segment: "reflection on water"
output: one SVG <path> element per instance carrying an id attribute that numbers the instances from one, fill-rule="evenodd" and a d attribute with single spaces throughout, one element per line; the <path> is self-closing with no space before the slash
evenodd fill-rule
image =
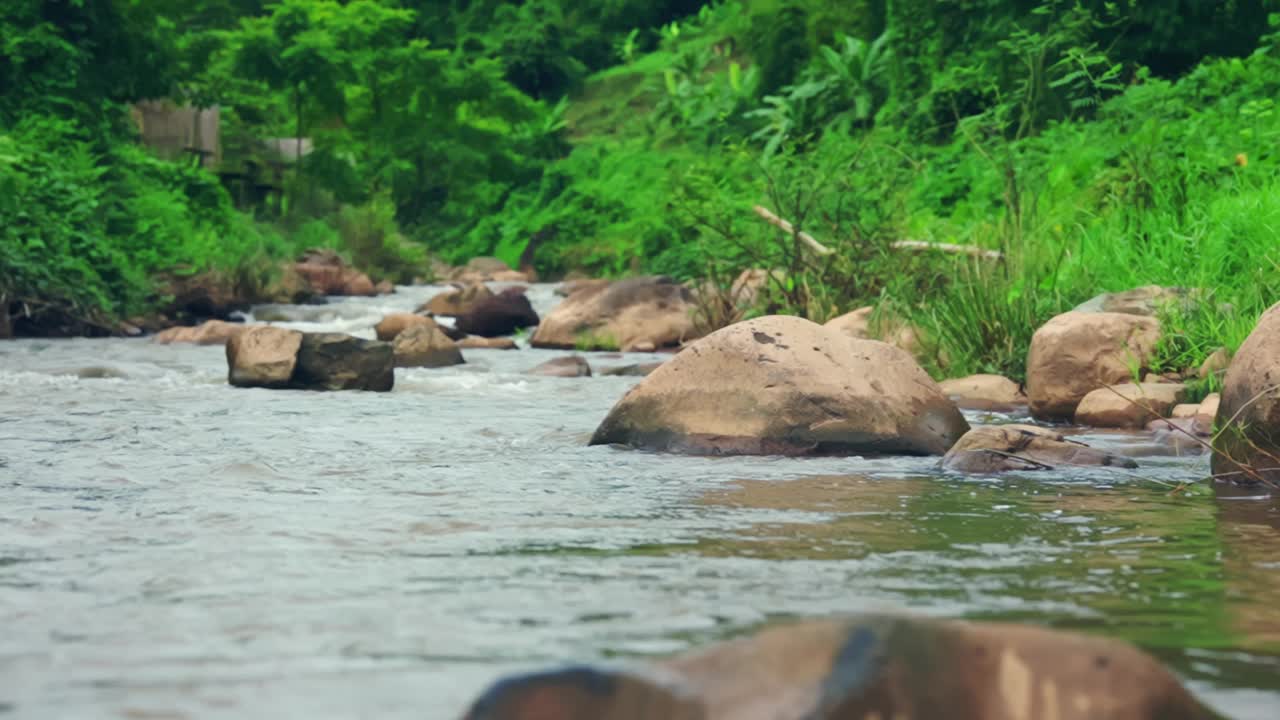
<path id="1" fill-rule="evenodd" d="M 1273 503 L 1212 498 L 1203 488 L 1172 496 L 1162 484 L 1198 478 L 1204 459 L 1144 458 L 1140 475 L 1099 472 L 979 479 L 941 475 L 928 458 L 688 458 L 585 447 L 593 427 L 634 378 L 533 378 L 523 372 L 560 352 L 468 351 L 464 367 L 401 372 L 390 394 L 279 392 L 228 388 L 221 348 L 161 346 L 133 339 L 0 343 L 0 627 L 0 705 L 12 717 L 234 718 L 315 717 L 452 718 L 496 674 L 566 661 L 667 654 L 736 633 L 773 617 L 891 609 L 951 616 L 1018 619 L 1126 637 L 1154 650 L 1232 718 L 1273 718 L 1280 699 L 1280 544 Z M 415 287 L 390 298 L 356 299 L 282 316 L 304 329 L 356 331 L 367 336 L 382 312 L 411 309 L 433 291 Z M 596 365 L 625 364 L 660 356 L 591 357 Z M 532 297 L 541 312 L 555 300 L 544 285 Z M 1134 438 L 1098 435 L 1110 447 L 1139 444 Z"/>

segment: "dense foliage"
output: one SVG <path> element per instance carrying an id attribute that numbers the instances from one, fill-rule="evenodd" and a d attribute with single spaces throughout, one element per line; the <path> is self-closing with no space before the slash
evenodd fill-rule
<path id="1" fill-rule="evenodd" d="M 918 325 L 934 372 L 1000 371 L 1019 377 L 1031 332 L 1048 317 L 1103 291 L 1155 283 L 1203 288 L 1211 297 L 1200 311 L 1170 315 L 1162 363 L 1188 365 L 1220 344 L 1235 345 L 1278 291 L 1280 50 L 1271 24 L 1274 0 L 1207 3 L 1076 0 L 850 0 L 603 1 L 209 0 L 178 4 L 146 0 L 15 0 L 0 11 L 0 296 L 5 303 L 44 303 L 102 321 L 157 304 L 157 274 L 274 262 L 312 244 L 339 248 L 381 277 L 405 280 L 428 273 L 425 249 L 451 262 L 490 253 L 514 263 L 538 237 L 534 260 L 541 274 L 659 272 L 725 284 L 746 267 L 782 269 L 753 312 L 792 311 L 820 320 L 863 304 L 878 304 L 881 317 Z M 222 110 L 222 167 L 158 159 L 140 147 L 128 117 L 129 102 L 158 97 Z M 1001 262 L 894 248 L 897 240 L 956 243 L 1000 250 Z M 754 205 L 770 208 L 835 251 L 819 256 L 755 216 Z M 279 191 L 245 192 L 268 184 L 245 172 L 283 166 Z"/>

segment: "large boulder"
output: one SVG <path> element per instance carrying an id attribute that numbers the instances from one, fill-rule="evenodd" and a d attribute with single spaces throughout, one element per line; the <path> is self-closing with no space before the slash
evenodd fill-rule
<path id="1" fill-rule="evenodd" d="M 1187 393 L 1184 385 L 1169 383 L 1126 383 L 1093 390 L 1087 394 L 1078 405 L 1074 416 L 1076 424 L 1104 428 L 1142 428 L 1152 420 L 1168 417 L 1175 406 L 1185 398 Z"/>
<path id="2" fill-rule="evenodd" d="M 590 366 L 584 358 L 575 355 L 557 358 L 542 363 L 528 371 L 528 374 L 552 377 L 589 377 L 593 374 Z"/>
<path id="3" fill-rule="evenodd" d="M 423 324 L 415 324 L 396 335 L 393 344 L 394 366 L 404 368 L 424 367 L 429 368 L 450 366 L 464 363 L 465 361 L 457 344 L 445 335 L 439 327 L 433 323 L 429 325 Z"/>
<path id="4" fill-rule="evenodd" d="M 523 288 L 507 288 L 495 295 L 477 302 L 470 312 L 457 318 L 454 324 L 458 330 L 467 334 L 485 337 L 496 337 L 510 335 L 521 329 L 539 324 L 539 318 L 525 294 Z"/>
<path id="5" fill-rule="evenodd" d="M 966 377 L 946 380 L 940 383 L 941 390 L 960 407 L 967 409 L 995 411 L 1009 411 L 1027 405 L 1027 398 L 1018 384 L 1003 376 L 991 374 L 979 374 Z"/>
<path id="6" fill-rule="evenodd" d="M 219 320 L 210 320 L 193 327 L 173 327 L 157 333 L 153 338 L 153 342 L 162 344 L 187 343 L 202 345 L 222 345 L 245 330 L 246 325 L 238 323 L 232 323 Z"/>
<path id="7" fill-rule="evenodd" d="M 253 326 L 230 338 L 226 346 L 226 356 L 228 364 L 228 381 L 232 386 L 249 387 L 284 388 L 291 384 L 297 364 L 297 356 L 302 344 L 303 333 L 273 326 Z"/>
<path id="8" fill-rule="evenodd" d="M 1071 440 L 1052 430 L 1029 425 L 1010 424 L 975 427 L 963 436 L 947 453 L 941 461 L 942 468 L 952 471 L 979 474 L 987 474 L 1006 471 L 1051 470 L 1058 467 L 1103 466 L 1134 468 L 1138 466 L 1131 459 L 1104 452 Z"/>
<path id="9" fill-rule="evenodd" d="M 436 294 L 420 307 L 417 311 L 445 317 L 455 317 L 468 314 L 474 309 L 475 305 L 485 299 L 493 297 L 494 293 L 485 285 L 481 283 L 474 283 L 465 286 L 453 288 Z"/>
<path id="10" fill-rule="evenodd" d="M 1212 465 L 1214 474 L 1233 481 L 1250 483 L 1261 481 L 1280 483 L 1280 302 L 1262 314 L 1259 322 L 1232 359 L 1224 379 L 1216 420 L 1220 433 L 1215 441 Z"/>
<path id="11" fill-rule="evenodd" d="M 1147 363 L 1160 337 L 1159 322 L 1151 317 L 1120 313 L 1088 313 L 1072 311 L 1053 318 L 1033 334 L 1027 365 L 1027 392 L 1032 415 L 1044 419 L 1071 419 L 1080 401 L 1091 391 L 1132 379 L 1132 367 L 1142 367 Z"/>
<path id="12" fill-rule="evenodd" d="M 383 317 L 375 327 L 375 335 L 378 340 L 386 342 L 394 341 L 399 334 L 412 327 L 429 327 L 434 328 L 438 327 L 437 323 L 432 319 L 428 317 L 411 313 L 393 313 Z"/>
<path id="13" fill-rule="evenodd" d="M 914 719 L 985 720 L 1208 720 L 1219 716 L 1196 700 L 1170 671 L 1139 649 L 1115 639 L 1002 623 L 975 623 L 890 615 L 866 615 L 774 625 L 751 636 L 720 643 L 685 655 L 632 668 L 581 666 L 504 678 L 492 685 L 469 709 L 463 720 L 876 720 Z"/>
<path id="14" fill-rule="evenodd" d="M 530 340 L 534 347 L 562 349 L 599 350 L 629 350 L 646 343 L 655 348 L 673 346 L 695 336 L 692 296 L 688 288 L 665 277 L 642 277 L 624 280 L 601 286 L 586 286 L 567 298 L 549 313 Z"/>
<path id="15" fill-rule="evenodd" d="M 366 340 L 339 333 L 307 334 L 303 336 L 297 357 L 297 365 L 291 387 L 315 390 L 353 390 L 390 391 L 394 383 L 394 353 L 391 343 Z"/>
<path id="16" fill-rule="evenodd" d="M 634 387 L 618 402 L 594 433 L 591 444 L 626 444 L 643 448 L 712 454 L 902 453 L 911 454 L 943 454 L 969 428 L 958 409 L 907 353 L 879 341 L 853 339 L 798 317 L 770 316 L 739 323 L 715 332 L 681 351 Z"/>

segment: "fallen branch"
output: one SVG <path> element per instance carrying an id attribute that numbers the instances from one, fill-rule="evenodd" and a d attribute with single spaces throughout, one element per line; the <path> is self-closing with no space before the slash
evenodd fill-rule
<path id="1" fill-rule="evenodd" d="M 802 241 L 811 250 L 817 254 L 823 256 L 833 254 L 833 250 L 823 245 L 810 235 L 804 231 L 797 232 L 791 223 L 784 219 L 777 216 L 764 207 L 758 205 L 753 208 L 756 213 L 767 222 Z"/>
<path id="2" fill-rule="evenodd" d="M 896 249 L 917 250 L 932 250 L 956 254 L 965 254 L 986 259 L 999 260 L 1003 259 L 1003 255 L 1000 251 L 981 248 L 976 246 L 909 240 L 892 242 L 891 247 Z"/>

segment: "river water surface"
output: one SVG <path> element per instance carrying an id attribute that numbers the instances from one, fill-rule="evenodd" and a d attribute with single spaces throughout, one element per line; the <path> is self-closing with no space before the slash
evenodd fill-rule
<path id="1" fill-rule="evenodd" d="M 1268 500 L 1216 500 L 1202 486 L 1170 495 L 1170 485 L 1203 477 L 1207 462 L 1197 458 L 1143 458 L 1141 471 L 964 478 L 938 473 L 935 459 L 687 458 L 585 445 L 596 425 L 635 378 L 535 378 L 524 371 L 564 352 L 471 350 L 458 368 L 398 370 L 393 393 L 322 393 L 231 389 L 221 347 L 161 346 L 144 339 L 13 340 L 0 349 L 0 718 L 455 718 L 484 686 L 502 673 L 578 661 L 613 661 L 678 652 L 785 617 L 877 610 L 1042 623 L 1132 639 L 1170 664 L 1198 694 L 1230 718 L 1280 719 L 1280 512 Z M 254 314 L 297 329 L 342 331 L 369 337 L 382 312 L 411 309 L 441 288 L 412 287 L 385 298 L 337 300 L 330 305 L 257 309 Z M 1142 438 L 1095 434 L 1086 440 L 1143 454 Z M 596 369 L 661 357 L 592 354 Z M 529 292 L 540 313 L 555 304 L 550 285 Z"/>

